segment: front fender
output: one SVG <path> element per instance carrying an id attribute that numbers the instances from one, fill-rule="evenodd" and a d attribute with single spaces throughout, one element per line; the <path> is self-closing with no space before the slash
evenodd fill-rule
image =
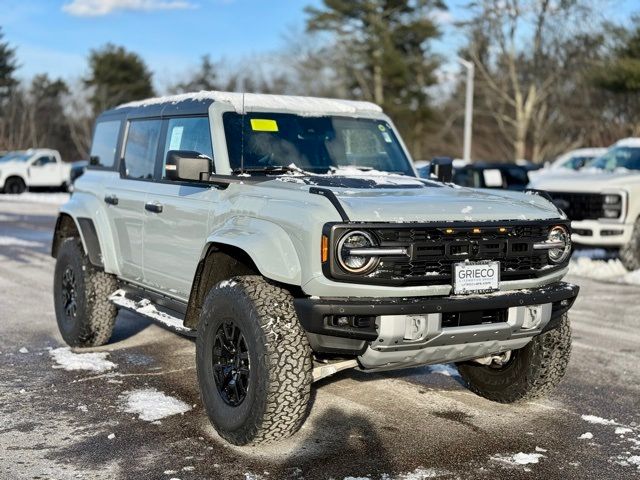
<path id="1" fill-rule="evenodd" d="M 119 267 L 110 224 L 108 220 L 104 206 L 94 195 L 81 192 L 75 192 L 71 197 L 69 201 L 61 206 L 60 213 L 69 215 L 75 222 L 80 233 L 82 242 L 87 253 L 87 239 L 85 239 L 81 225 L 82 219 L 88 219 L 92 221 L 96 232 L 101 254 L 104 271 L 108 273 L 119 274 Z"/>
<path id="2" fill-rule="evenodd" d="M 207 239 L 207 244 L 203 250 L 203 257 L 212 243 L 217 243 L 239 248 L 248 254 L 264 277 L 287 284 L 301 285 L 301 268 L 298 254 L 289 236 L 283 228 L 269 221 L 248 217 L 232 217 L 223 224 L 216 227 Z"/>

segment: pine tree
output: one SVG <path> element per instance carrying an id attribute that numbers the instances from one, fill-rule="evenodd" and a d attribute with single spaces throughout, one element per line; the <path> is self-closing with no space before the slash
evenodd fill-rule
<path id="1" fill-rule="evenodd" d="M 307 7 L 307 30 L 312 31 L 323 31 L 332 33 L 335 38 L 335 50 L 343 51 L 345 75 L 351 78 L 350 96 L 372 101 L 382 106 L 395 120 L 416 156 L 423 152 L 426 123 L 431 117 L 430 101 L 427 88 L 436 83 L 434 72 L 438 65 L 438 60 L 429 50 L 430 41 L 439 37 L 440 33 L 432 18 L 433 11 L 446 8 L 443 2 L 436 0 L 324 0 L 321 8 Z"/>
<path id="2" fill-rule="evenodd" d="M 17 86 L 18 82 L 14 75 L 14 74 L 18 67 L 17 60 L 16 62 L 15 48 L 12 48 L 8 42 L 3 42 L 4 34 L 0 26 L 0 102 L 8 97 L 13 89 Z"/>
<path id="3" fill-rule="evenodd" d="M 207 90 L 207 91 L 220 89 L 217 73 L 218 67 L 211 59 L 209 54 L 202 56 L 200 65 L 198 70 L 194 73 L 192 77 L 186 81 L 177 84 L 170 89 L 174 93 L 182 93 L 195 92 L 203 90 Z"/>
<path id="4" fill-rule="evenodd" d="M 108 44 L 99 50 L 92 50 L 89 58 L 90 76 L 84 80 L 85 86 L 93 89 L 90 101 L 96 114 L 105 109 L 113 107 L 126 102 L 147 98 L 154 95 L 154 90 L 152 84 L 152 74 L 140 56 L 133 52 L 129 52 L 122 47 Z"/>

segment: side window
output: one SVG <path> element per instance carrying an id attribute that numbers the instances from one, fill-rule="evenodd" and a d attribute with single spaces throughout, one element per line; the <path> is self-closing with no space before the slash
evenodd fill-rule
<path id="1" fill-rule="evenodd" d="M 41 167 L 46 165 L 50 163 L 55 163 L 55 159 L 53 157 L 47 156 L 42 156 L 35 160 L 32 165 L 36 167 Z"/>
<path id="2" fill-rule="evenodd" d="M 115 160 L 121 121 L 117 121 L 108 121 L 97 123 L 95 130 L 90 155 L 90 165 L 108 168 L 113 167 Z"/>
<path id="3" fill-rule="evenodd" d="M 127 137 L 124 154 L 124 162 L 126 170 L 126 177 L 133 179 L 152 179 L 154 175 L 154 171 L 161 126 L 161 120 L 134 120 L 130 122 Z"/>
<path id="4" fill-rule="evenodd" d="M 186 117 L 182 118 L 172 118 L 168 120 L 168 125 L 163 155 L 163 167 L 162 178 L 166 178 L 164 164 L 166 161 L 167 153 L 172 150 L 179 150 L 194 151 L 207 156 L 213 160 L 212 140 L 211 142 L 209 119 L 206 117 Z"/>

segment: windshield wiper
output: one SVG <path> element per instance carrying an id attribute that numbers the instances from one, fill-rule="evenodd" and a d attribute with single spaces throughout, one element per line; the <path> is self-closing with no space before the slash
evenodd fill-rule
<path id="1" fill-rule="evenodd" d="M 289 166 L 278 165 L 276 166 L 255 167 L 243 168 L 236 168 L 232 170 L 232 174 L 251 173 L 278 173 L 293 172 L 297 173 L 308 174 L 309 173 L 297 167 Z"/>

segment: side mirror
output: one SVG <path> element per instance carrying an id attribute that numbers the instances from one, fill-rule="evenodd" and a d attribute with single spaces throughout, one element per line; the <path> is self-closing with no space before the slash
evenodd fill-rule
<path id="1" fill-rule="evenodd" d="M 194 151 L 170 150 L 167 154 L 165 165 L 166 177 L 173 181 L 183 180 L 188 181 L 203 181 L 208 179 L 212 169 L 212 159 L 204 155 Z"/>
<path id="2" fill-rule="evenodd" d="M 453 160 L 448 157 L 436 157 L 431 160 L 430 165 L 430 176 L 437 178 L 438 181 L 446 183 L 450 183 L 452 181 L 453 173 Z"/>

